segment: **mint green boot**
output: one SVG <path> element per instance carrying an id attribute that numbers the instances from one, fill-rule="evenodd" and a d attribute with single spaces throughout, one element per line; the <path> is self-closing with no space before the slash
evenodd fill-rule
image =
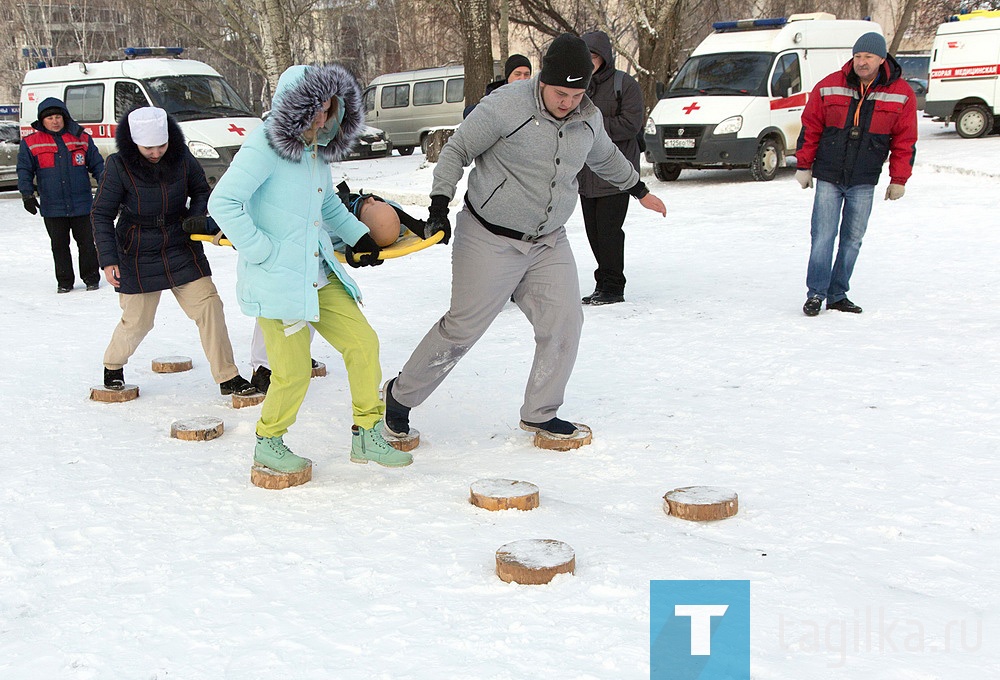
<path id="1" fill-rule="evenodd" d="M 254 454 L 254 463 L 282 473 L 290 473 L 299 472 L 309 466 L 310 460 L 295 455 L 284 443 L 281 436 L 268 438 L 258 436 Z"/>
<path id="2" fill-rule="evenodd" d="M 387 467 L 401 467 L 410 465 L 414 460 L 410 453 L 399 451 L 388 444 L 382 436 L 382 420 L 378 420 L 369 430 L 356 425 L 352 426 L 352 445 L 350 458 L 352 462 L 365 464 L 371 461 Z"/>

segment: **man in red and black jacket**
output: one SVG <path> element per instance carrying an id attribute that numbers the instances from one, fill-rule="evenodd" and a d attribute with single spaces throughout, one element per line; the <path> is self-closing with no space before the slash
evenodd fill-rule
<path id="1" fill-rule="evenodd" d="M 18 186 L 25 209 L 32 214 L 41 212 L 50 240 L 55 267 L 58 294 L 71 292 L 75 280 L 70 245 L 70 235 L 77 242 L 80 276 L 89 291 L 98 290 L 100 278 L 99 265 L 90 218 L 92 199 L 90 176 L 99 181 L 104 171 L 104 161 L 89 134 L 71 117 L 65 104 L 57 98 L 48 97 L 38 106 L 38 119 L 32 123 L 33 132 L 21 140 L 17 163 Z M 36 186 L 41 203 L 35 197 Z"/>
<path id="2" fill-rule="evenodd" d="M 884 163 L 889 158 L 890 184 L 885 195 L 885 200 L 897 200 L 903 196 L 906 182 L 912 173 L 917 135 L 916 103 L 913 91 L 901 77 L 901 67 L 888 53 L 883 35 L 871 31 L 860 37 L 854 45 L 853 59 L 840 70 L 821 80 L 812 91 L 802 115 L 802 129 L 798 141 L 796 179 L 805 190 L 816 184 L 811 226 L 811 250 L 807 273 L 807 299 L 802 311 L 808 316 L 818 316 L 825 298 L 827 309 L 853 313 L 863 312 L 846 295 L 872 207 L 874 191 Z M 839 232 L 840 239 L 835 260 L 833 247 Z"/>

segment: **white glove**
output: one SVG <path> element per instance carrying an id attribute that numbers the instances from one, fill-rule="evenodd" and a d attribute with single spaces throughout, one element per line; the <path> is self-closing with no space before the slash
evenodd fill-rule
<path id="1" fill-rule="evenodd" d="M 813 181 L 811 169 L 801 169 L 796 171 L 795 178 L 802 188 L 803 189 L 813 188 Z"/>
<path id="2" fill-rule="evenodd" d="M 888 187 L 885 196 L 885 200 L 897 200 L 903 197 L 905 191 L 905 187 L 904 185 L 892 183 Z"/>

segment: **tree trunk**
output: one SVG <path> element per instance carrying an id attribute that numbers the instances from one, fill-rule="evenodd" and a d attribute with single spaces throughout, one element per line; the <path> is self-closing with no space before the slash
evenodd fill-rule
<path id="1" fill-rule="evenodd" d="M 276 89 L 278 80 L 280 76 L 293 62 L 284 8 L 281 0 L 256 0 L 258 6 L 262 47 L 266 75 L 272 94 Z"/>
<path id="2" fill-rule="evenodd" d="M 461 4 L 460 14 L 465 43 L 464 65 L 465 69 L 464 91 L 466 105 L 478 103 L 482 96 L 486 86 L 493 78 L 493 61 L 489 22 L 490 18 L 488 0 L 465 0 Z"/>
<path id="3" fill-rule="evenodd" d="M 895 55 L 906 32 L 909 27 L 914 12 L 917 4 L 916 0 L 906 0 L 903 7 L 898 23 L 895 28 L 891 44 L 888 50 L 889 54 Z"/>

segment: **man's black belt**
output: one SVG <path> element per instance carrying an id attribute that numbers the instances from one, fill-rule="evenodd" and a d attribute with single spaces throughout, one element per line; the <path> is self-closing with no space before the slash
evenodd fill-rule
<path id="1" fill-rule="evenodd" d="M 469 199 L 468 194 L 465 195 L 465 205 L 470 212 L 481 225 L 488 231 L 496 235 L 501 236 L 515 240 L 533 242 L 541 237 L 529 234 L 490 223 L 481 217 L 473 207 Z"/>

